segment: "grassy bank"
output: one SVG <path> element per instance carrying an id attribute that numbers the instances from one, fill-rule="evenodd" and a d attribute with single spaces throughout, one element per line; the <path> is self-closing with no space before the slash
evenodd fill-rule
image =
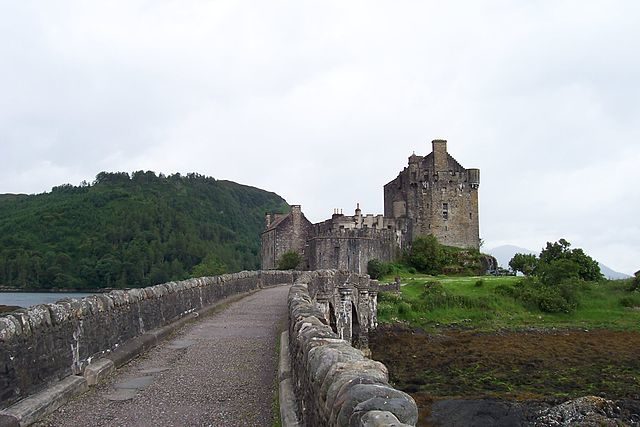
<path id="1" fill-rule="evenodd" d="M 550 288 L 540 289 L 530 286 L 519 277 L 494 277 L 490 276 L 474 277 L 455 277 L 415 275 L 402 277 L 401 294 L 383 293 L 379 294 L 378 317 L 381 323 L 405 322 L 410 326 L 430 330 L 441 327 L 461 327 L 487 331 L 501 329 L 550 328 L 576 328 L 587 329 L 604 328 L 616 330 L 640 330 L 640 292 L 629 291 L 630 281 L 584 282 L 558 289 Z"/>

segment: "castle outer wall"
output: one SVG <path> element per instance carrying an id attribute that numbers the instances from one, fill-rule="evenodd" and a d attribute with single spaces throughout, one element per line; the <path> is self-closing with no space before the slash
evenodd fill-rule
<path id="1" fill-rule="evenodd" d="M 394 230 L 342 229 L 311 238 L 308 243 L 309 265 L 309 270 L 334 269 L 359 273 L 366 273 L 368 261 L 375 259 L 386 262 L 393 261 L 397 247 Z"/>

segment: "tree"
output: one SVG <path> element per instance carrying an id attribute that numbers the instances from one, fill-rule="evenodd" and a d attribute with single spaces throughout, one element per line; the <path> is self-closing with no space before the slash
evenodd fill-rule
<path id="1" fill-rule="evenodd" d="M 566 282 L 571 279 L 579 279 L 580 277 L 579 273 L 580 267 L 575 261 L 565 258 L 556 259 L 546 263 L 541 263 L 539 266 L 539 270 L 537 273 L 543 283 L 547 285 L 557 285 Z"/>
<path id="2" fill-rule="evenodd" d="M 580 248 L 570 249 L 571 244 L 563 238 L 554 243 L 547 242 L 545 249 L 540 252 L 539 263 L 540 266 L 549 265 L 554 262 L 562 259 L 572 261 L 577 267 L 577 274 L 580 279 L 587 281 L 596 281 L 602 279 L 602 275 L 598 263 L 590 257 Z M 563 264 L 563 266 L 573 269 L 568 262 Z"/>
<path id="3" fill-rule="evenodd" d="M 440 274 L 443 268 L 445 255 L 441 245 L 433 235 L 417 237 L 413 242 L 410 251 L 406 256 L 408 264 L 420 272 L 430 274 Z"/>
<path id="4" fill-rule="evenodd" d="M 302 260 L 300 255 L 295 251 L 291 250 L 284 253 L 278 261 L 278 270 L 292 270 L 298 267 Z"/>
<path id="5" fill-rule="evenodd" d="M 520 272 L 524 274 L 525 276 L 529 276 L 533 274 L 538 264 L 538 260 L 536 256 L 532 254 L 528 254 L 516 253 L 513 257 L 509 262 L 509 265 L 513 271 Z"/>
<path id="6" fill-rule="evenodd" d="M 227 272 L 227 268 L 225 264 L 220 261 L 212 254 L 208 254 L 202 261 L 202 262 L 194 267 L 192 271 L 192 276 L 197 277 L 214 276 L 223 274 Z"/>

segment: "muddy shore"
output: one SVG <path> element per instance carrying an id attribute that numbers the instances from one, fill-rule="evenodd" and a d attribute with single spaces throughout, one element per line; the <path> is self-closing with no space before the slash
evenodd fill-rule
<path id="1" fill-rule="evenodd" d="M 640 333 L 630 331 L 586 330 L 558 330 L 502 331 L 490 333 L 451 329 L 428 333 L 401 325 L 383 325 L 372 335 L 370 345 L 374 358 L 389 366 L 391 380 L 395 386 L 411 394 L 420 408 L 420 425 L 428 426 L 519 425 L 535 425 L 542 412 L 569 400 L 596 395 L 603 418 L 622 422 L 626 425 L 640 425 Z"/>

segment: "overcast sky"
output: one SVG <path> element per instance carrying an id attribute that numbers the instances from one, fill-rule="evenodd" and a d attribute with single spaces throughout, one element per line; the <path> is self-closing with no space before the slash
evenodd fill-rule
<path id="1" fill-rule="evenodd" d="M 350 214 L 358 201 L 365 213 L 382 213 L 383 185 L 397 176 L 411 154 L 428 155 L 432 139 L 447 138 L 449 151 L 465 168 L 481 168 L 480 205 L 481 236 L 486 249 L 508 243 L 536 250 L 562 237 L 614 269 L 630 274 L 640 268 L 640 5 L 637 0 L 385 1 L 170 1 L 112 0 L 103 2 L 0 0 L 0 193 L 41 193 L 58 184 L 91 181 L 99 171 L 196 172 L 277 192 L 292 204 L 300 204 L 311 221 L 325 220 L 336 207 Z"/>

